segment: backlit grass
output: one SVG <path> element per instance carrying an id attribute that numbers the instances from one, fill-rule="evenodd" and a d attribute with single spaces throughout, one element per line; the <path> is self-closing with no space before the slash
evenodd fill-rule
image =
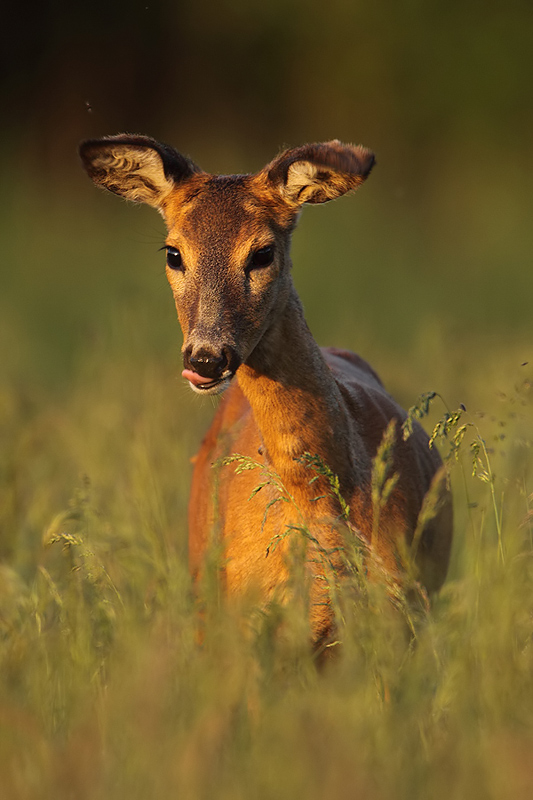
<path id="1" fill-rule="evenodd" d="M 179 331 L 156 251 L 163 239 L 155 217 L 96 194 L 103 211 L 14 187 L 2 222 L 0 324 L 0 797 L 9 800 L 220 798 L 399 800 L 529 799 L 533 788 L 533 483 L 533 362 L 528 320 L 531 272 L 520 268 L 520 242 L 509 259 L 507 295 L 501 292 L 503 244 L 491 269 L 499 274 L 499 289 L 452 258 L 474 252 L 474 237 L 435 235 L 425 249 L 409 220 L 369 213 L 360 223 L 352 205 L 341 231 L 330 227 L 343 205 L 312 215 L 295 238 L 295 274 L 320 343 L 352 347 L 371 360 L 386 384 L 407 408 L 425 391 L 437 391 L 424 422 L 429 430 L 458 409 L 462 417 L 436 440 L 445 455 L 462 425 L 468 424 L 449 461 L 455 498 L 455 543 L 448 581 L 428 612 L 419 608 L 408 636 L 404 616 L 393 609 L 381 584 L 355 594 L 341 587 L 336 598 L 341 646 L 321 670 L 307 647 L 306 591 L 299 574 L 296 547 L 293 601 L 285 608 L 226 607 L 213 570 L 195 597 L 186 566 L 186 520 L 191 461 L 213 412 L 213 402 L 193 396 L 179 378 Z M 485 324 L 499 308 L 498 325 Z"/>
<path id="2" fill-rule="evenodd" d="M 531 369 L 516 366 L 515 384 L 485 396 L 485 413 L 466 412 L 477 428 L 468 428 L 451 471 L 456 493 L 456 541 L 450 578 L 428 614 L 419 619 L 411 642 L 380 587 L 371 587 L 364 602 L 342 595 L 341 647 L 326 668 L 318 671 L 306 643 L 305 598 L 286 609 L 226 608 L 213 579 L 194 598 L 186 568 L 186 511 L 190 459 L 202 431 L 194 396 L 183 393 L 174 362 L 155 363 L 123 353 L 107 358 L 98 348 L 84 358 L 70 387 L 58 397 L 12 383 L 1 388 L 0 520 L 3 561 L 0 573 L 0 795 L 6 798 L 293 797 L 401 798 L 526 797 L 533 782 L 530 754 L 533 737 L 533 591 L 531 487 L 532 398 Z M 472 476 L 472 440 L 485 443 L 492 477 Z M 434 424 L 445 411 L 434 406 Z M 472 373 L 473 395 L 480 378 Z"/>

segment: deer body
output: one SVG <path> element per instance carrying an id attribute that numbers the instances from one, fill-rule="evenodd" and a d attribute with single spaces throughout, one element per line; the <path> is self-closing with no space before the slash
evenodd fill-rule
<path id="1" fill-rule="evenodd" d="M 380 516 L 377 541 L 371 492 L 372 461 L 391 418 L 400 426 L 406 415 L 388 394 L 369 365 L 351 352 L 319 348 L 308 329 L 290 274 L 290 239 L 302 204 L 328 201 L 358 187 L 370 172 L 374 159 L 368 149 L 333 142 L 288 150 L 255 175 L 212 177 L 175 151 L 149 138 L 127 135 L 85 142 L 80 148 L 85 167 L 95 182 L 129 199 L 150 204 L 161 212 L 167 224 L 167 272 L 183 333 L 184 376 L 196 392 L 211 394 L 227 389 L 195 462 L 189 509 L 189 544 L 191 572 L 199 574 L 213 535 L 223 548 L 225 590 L 231 595 L 254 595 L 264 600 L 282 596 L 287 576 L 283 545 L 271 552 L 270 544 L 290 526 L 305 524 L 320 546 L 333 553 L 343 544 L 337 520 L 341 509 L 324 476 L 315 477 L 302 460 L 304 454 L 317 455 L 339 479 L 340 493 L 350 507 L 350 524 L 373 546 L 390 575 L 398 574 L 398 553 L 413 537 L 424 498 L 441 465 L 438 455 L 428 448 L 428 438 L 418 424 L 406 443 L 397 435 L 393 468 L 399 478 Z M 421 580 L 429 592 L 440 588 L 447 570 L 452 531 L 451 502 L 444 487 L 439 511 L 423 529 L 417 553 Z M 231 465 L 213 470 L 214 463 L 235 453 L 249 457 L 277 475 L 290 502 L 279 502 L 279 490 L 269 484 L 254 492 L 262 478 L 256 469 L 236 474 Z M 323 581 L 316 580 L 311 591 L 311 622 L 315 641 L 323 641 L 331 632 L 332 621 Z"/>

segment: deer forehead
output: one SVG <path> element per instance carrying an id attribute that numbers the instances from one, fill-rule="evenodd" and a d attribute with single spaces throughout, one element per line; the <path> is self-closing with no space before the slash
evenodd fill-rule
<path id="1" fill-rule="evenodd" d="M 164 214 L 168 229 L 167 243 L 188 252 L 189 258 L 196 262 L 204 260 L 206 256 L 224 258 L 238 265 L 247 260 L 252 250 L 284 240 L 285 228 L 291 229 L 291 219 L 281 220 L 273 199 L 266 197 L 255 177 L 250 175 L 216 176 L 202 174 L 193 176 L 186 187 L 177 189 L 168 199 L 165 205 Z"/>

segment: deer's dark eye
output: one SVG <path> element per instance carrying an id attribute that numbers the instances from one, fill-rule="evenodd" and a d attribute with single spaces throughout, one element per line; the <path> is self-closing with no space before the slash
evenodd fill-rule
<path id="1" fill-rule="evenodd" d="M 273 262 L 274 256 L 274 245 L 268 245 L 253 252 L 250 261 L 250 269 L 257 269 L 269 266 Z"/>
<path id="2" fill-rule="evenodd" d="M 184 269 L 181 254 L 179 250 L 173 247 L 168 246 L 166 247 L 167 255 L 167 264 L 171 269 L 180 271 L 184 271 Z"/>

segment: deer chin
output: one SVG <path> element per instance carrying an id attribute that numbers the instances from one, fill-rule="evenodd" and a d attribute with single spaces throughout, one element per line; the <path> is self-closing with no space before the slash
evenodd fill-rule
<path id="1" fill-rule="evenodd" d="M 182 375 L 189 383 L 192 390 L 199 394 L 216 395 L 221 393 L 227 389 L 235 373 L 227 369 L 219 379 L 205 378 L 198 373 L 192 370 L 184 369 Z"/>

